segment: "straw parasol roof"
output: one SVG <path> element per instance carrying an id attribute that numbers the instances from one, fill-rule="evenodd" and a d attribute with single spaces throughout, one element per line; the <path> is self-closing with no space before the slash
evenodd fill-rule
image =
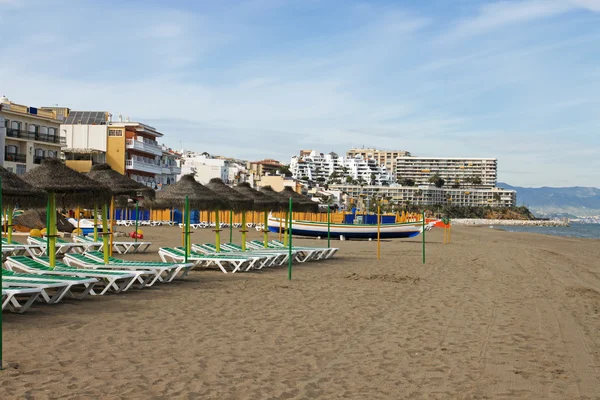
<path id="1" fill-rule="evenodd" d="M 285 196 L 289 199 L 291 197 L 293 200 L 293 206 L 297 204 L 297 208 L 299 211 L 314 212 L 318 212 L 318 203 L 314 202 L 308 198 L 298 193 L 289 187 L 286 187 L 279 193 Z"/>
<path id="2" fill-rule="evenodd" d="M 0 176 L 2 180 L 2 199 L 4 205 L 13 206 L 17 205 L 23 208 L 41 208 L 45 206 L 47 199 L 46 193 L 42 190 L 36 188 L 23 180 L 18 176 L 2 167 L 0 167 Z"/>
<path id="3" fill-rule="evenodd" d="M 196 181 L 193 174 L 182 175 L 180 180 L 174 184 L 169 185 L 165 188 L 159 191 L 156 196 L 156 202 L 157 206 L 170 207 L 185 207 L 185 197 L 188 196 L 191 209 L 207 210 L 222 209 L 230 206 L 228 201 L 221 196 Z"/>
<path id="4" fill-rule="evenodd" d="M 235 211 L 247 211 L 252 210 L 253 206 L 253 198 L 246 196 L 226 185 L 221 179 L 217 178 L 212 178 L 206 186 L 211 190 L 216 193 L 225 198 L 229 201 L 231 209 Z"/>
<path id="5" fill-rule="evenodd" d="M 111 193 L 110 188 L 97 182 L 82 174 L 68 167 L 58 159 L 45 159 L 40 166 L 33 169 L 25 174 L 23 179 L 34 187 L 41 189 L 47 192 L 55 192 L 57 203 L 65 207 L 72 207 L 77 206 L 90 207 L 102 202 L 106 202 L 110 201 Z"/>
<path id="6" fill-rule="evenodd" d="M 284 196 L 280 193 L 274 190 L 273 190 L 271 186 L 263 186 L 265 187 L 261 187 L 260 192 L 274 199 L 278 204 L 278 209 L 280 210 L 284 209 L 283 210 L 287 209 L 289 202 L 289 198 L 288 198 Z"/>
<path id="7" fill-rule="evenodd" d="M 252 188 L 249 183 L 242 183 L 232 189 L 236 190 L 239 193 L 248 198 L 254 199 L 253 210 L 258 211 L 269 211 L 275 209 L 279 207 L 279 202 L 273 197 L 267 195 Z"/>
<path id="8" fill-rule="evenodd" d="M 152 189 L 130 178 L 115 171 L 107 164 L 99 164 L 93 166 L 87 176 L 95 181 L 99 182 L 109 187 L 114 196 L 137 197 L 143 197 L 150 200 L 154 199 L 156 193 Z"/>
<path id="9" fill-rule="evenodd" d="M 13 224 L 17 229 L 22 228 L 26 228 L 28 232 L 31 229 L 42 229 L 46 227 L 46 210 L 29 210 L 14 218 Z M 76 227 L 68 221 L 60 212 L 56 212 L 56 225 L 58 231 L 71 233 Z"/>

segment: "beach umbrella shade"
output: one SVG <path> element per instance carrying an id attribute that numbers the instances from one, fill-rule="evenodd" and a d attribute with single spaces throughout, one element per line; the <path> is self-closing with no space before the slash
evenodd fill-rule
<path id="1" fill-rule="evenodd" d="M 181 179 L 174 184 L 169 185 L 157 193 L 155 201 L 156 206 L 168 208 L 173 207 L 184 208 L 184 214 L 185 238 L 184 242 L 186 251 L 186 259 L 189 254 L 190 246 L 189 236 L 190 208 L 194 209 L 211 211 L 226 208 L 230 206 L 227 200 L 211 190 L 196 181 L 193 174 L 182 175 Z M 217 225 L 217 235 L 219 234 Z"/>
<path id="2" fill-rule="evenodd" d="M 249 183 L 242 183 L 235 187 L 234 190 L 247 197 L 253 199 L 253 210 L 258 211 L 262 211 L 264 215 L 263 239 L 265 248 L 268 248 L 268 214 L 271 210 L 278 209 L 281 203 L 274 197 L 253 189 Z"/>
<path id="3" fill-rule="evenodd" d="M 279 240 L 281 240 L 281 236 L 283 229 L 287 229 L 287 222 L 289 199 L 280 193 L 276 191 L 270 186 L 261 187 L 260 192 L 275 199 L 278 203 L 279 207 L 277 209 L 281 212 L 285 212 L 286 217 L 286 225 L 282 227 L 283 218 L 279 218 Z"/>
<path id="4" fill-rule="evenodd" d="M 293 200 L 296 211 L 311 212 L 318 212 L 318 204 L 307 197 L 300 194 L 295 191 L 290 187 L 285 187 L 280 193 L 289 199 L 291 197 Z"/>
<path id="5" fill-rule="evenodd" d="M 55 267 L 56 223 L 56 217 L 57 199 L 63 207 L 92 207 L 99 202 L 109 202 L 112 193 L 108 187 L 95 181 L 83 174 L 71 169 L 58 159 L 47 159 L 42 161 L 41 165 L 24 174 L 23 179 L 31 185 L 48 193 L 47 213 L 48 217 L 47 248 L 51 267 Z"/>
<path id="6" fill-rule="evenodd" d="M 244 251 L 246 246 L 245 240 L 246 236 L 246 211 L 252 210 L 253 206 L 253 199 L 240 193 L 227 185 L 219 178 L 212 178 L 206 186 L 211 190 L 225 198 L 230 202 L 230 216 L 233 211 L 240 211 L 242 215 L 242 247 Z M 220 235 L 216 237 L 217 241 L 216 245 L 218 250 L 220 247 Z M 219 209 L 216 212 L 216 224 L 219 225 Z M 230 220 L 230 242 L 232 238 L 232 225 Z M 217 230 L 219 230 L 219 226 L 217 226 Z"/>
<path id="7" fill-rule="evenodd" d="M 104 163 L 93 166 L 87 176 L 95 181 L 110 187 L 113 197 L 110 202 L 113 203 L 116 196 L 120 202 L 126 202 L 131 198 L 137 198 L 142 197 L 148 200 L 152 200 L 156 197 L 154 190 L 130 178 L 115 171 L 108 165 L 108 164 Z M 112 248 L 113 236 L 111 235 L 110 246 L 108 243 L 106 214 L 103 211 L 102 218 L 103 230 L 105 234 L 103 236 L 104 248 L 104 257 L 106 264 Z M 135 239 L 137 242 L 138 208 L 136 201 L 136 221 L 135 228 L 136 232 Z M 96 218 L 94 216 L 94 240 L 97 240 Z M 113 232 L 113 216 L 111 211 L 111 224 L 110 231 Z M 96 204 L 94 207 L 94 215 L 96 211 Z"/>
<path id="8" fill-rule="evenodd" d="M 47 194 L 43 190 L 36 188 L 25 181 L 15 174 L 0 166 L 0 178 L 2 181 L 2 200 L 3 206 L 7 207 L 7 240 L 9 244 L 12 240 L 13 213 L 16 205 L 22 208 L 43 208 L 47 201 Z"/>

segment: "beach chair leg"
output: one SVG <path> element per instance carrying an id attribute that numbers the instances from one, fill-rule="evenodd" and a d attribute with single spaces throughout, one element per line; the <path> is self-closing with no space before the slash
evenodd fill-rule
<path id="1" fill-rule="evenodd" d="M 66 294 L 69 294 L 74 297 L 70 290 L 70 286 L 65 286 L 64 288 L 58 289 L 54 295 L 50 298 L 49 304 L 55 304 L 61 301 Z"/>

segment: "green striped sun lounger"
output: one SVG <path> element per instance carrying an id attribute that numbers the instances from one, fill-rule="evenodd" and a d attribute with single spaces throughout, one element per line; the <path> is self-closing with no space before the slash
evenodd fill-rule
<path id="1" fill-rule="evenodd" d="M 42 289 L 38 288 L 30 288 L 14 286 L 1 289 L 2 296 L 1 303 L 1 309 L 2 311 L 6 309 L 15 313 L 22 313 L 26 311 L 41 294 Z M 21 304 L 18 299 L 23 299 L 24 297 L 26 301 L 25 304 Z"/>
<path id="2" fill-rule="evenodd" d="M 224 273 L 228 273 L 228 267 L 232 274 L 243 270 L 248 271 L 256 261 L 256 259 L 252 257 L 231 255 L 226 253 L 212 254 L 204 254 L 195 252 L 191 252 L 190 257 L 188 257 L 188 261 L 192 260 L 198 264 L 196 265 L 203 265 L 205 267 L 209 267 L 215 265 Z M 175 247 L 171 248 L 167 247 L 161 247 L 159 250 L 160 259 L 166 260 L 181 261 L 185 260 L 185 249 L 182 247 Z"/>
<path id="3" fill-rule="evenodd" d="M 67 241 L 61 238 L 56 238 L 55 253 L 57 256 L 61 256 L 67 253 L 73 253 L 71 252 L 81 253 L 85 250 L 87 246 L 81 243 L 75 243 Z M 34 255 L 42 255 L 46 250 L 47 242 L 46 238 L 37 237 L 33 237 L 29 236 L 27 239 L 27 242 L 32 245 L 40 246 L 39 251 Z"/>
<path id="4" fill-rule="evenodd" d="M 174 273 L 176 277 L 180 273 L 179 277 L 182 278 L 186 276 L 191 268 L 195 264 L 192 262 L 172 262 L 174 263 L 159 261 L 136 261 L 124 260 L 112 257 L 109 257 L 109 262 L 118 265 L 137 265 L 150 267 L 171 268 L 175 269 Z M 103 253 L 99 252 L 86 252 L 85 255 L 96 260 L 100 262 L 104 262 L 104 257 Z"/>
<path id="5" fill-rule="evenodd" d="M 91 295 L 103 295 L 108 292 L 119 293 L 127 290 L 133 286 L 139 276 L 131 271 L 109 271 L 86 269 L 79 269 L 60 262 L 55 262 L 55 267 L 51 269 L 50 264 L 49 257 L 37 257 L 32 261 L 25 257 L 10 257 L 15 262 L 21 262 L 22 264 L 14 266 L 17 268 L 26 272 L 32 273 L 62 276 L 70 276 L 94 278 L 98 280 L 104 287 L 100 292 L 90 291 Z M 145 284 L 135 287 L 139 288 L 143 288 Z"/>
<path id="6" fill-rule="evenodd" d="M 150 272 L 154 274 L 154 278 L 147 286 L 152 286 L 156 281 L 164 283 L 171 282 L 181 272 L 181 278 L 185 276 L 193 264 L 170 264 L 158 262 L 149 262 L 145 263 L 129 262 L 112 258 L 109 260 L 109 264 L 105 264 L 101 253 L 97 252 L 87 252 L 82 255 L 71 254 L 65 255 L 64 261 L 69 265 L 78 265 L 84 268 L 103 269 L 113 270 L 142 271 Z"/>
<path id="7" fill-rule="evenodd" d="M 113 241 L 113 250 L 121 254 L 136 253 L 145 252 L 151 246 L 152 242 L 118 241 Z M 93 238 L 86 236 L 76 236 L 72 238 L 74 241 L 82 243 L 88 243 L 93 244 L 96 248 L 91 248 L 88 250 L 95 250 L 100 251 L 103 247 L 103 242 L 94 242 Z"/>
<path id="8" fill-rule="evenodd" d="M 273 258 L 271 266 L 278 266 L 286 264 L 288 260 L 289 256 L 288 251 L 283 250 L 279 249 L 256 249 L 249 247 L 245 250 L 240 246 L 236 244 L 232 243 L 223 243 L 221 247 L 233 252 L 238 252 L 242 254 L 249 254 L 253 255 L 271 257 Z M 292 251 L 292 257 L 296 256 L 295 255 L 296 251 Z"/>
<path id="9" fill-rule="evenodd" d="M 59 276 L 43 274 L 20 273 L 11 270 L 15 263 L 8 257 L 5 264 L 9 270 L 2 270 L 2 276 L 10 279 L 23 280 L 23 286 L 29 286 L 24 283 L 27 281 L 45 281 L 49 283 L 60 283 L 65 284 L 67 288 L 63 296 L 67 294 L 76 299 L 82 299 L 88 295 L 98 281 L 96 278 L 86 278 L 67 276 Z M 23 257 L 29 260 L 29 258 Z M 59 301 L 63 298 L 61 297 Z"/>
<path id="10" fill-rule="evenodd" d="M 53 282 L 41 279 L 37 280 L 31 279 L 24 279 L 7 275 L 5 275 L 3 270 L 2 290 L 24 287 L 25 288 L 32 288 L 40 290 L 40 294 L 46 303 L 51 304 L 58 303 L 64 296 L 69 286 L 64 282 Z"/>
<path id="11" fill-rule="evenodd" d="M 199 253 L 203 253 L 207 255 L 224 255 L 238 257 L 245 257 L 250 260 L 250 264 L 246 267 L 245 271 L 252 269 L 262 269 L 263 267 L 271 264 L 274 258 L 270 256 L 258 255 L 252 255 L 247 253 L 243 254 L 239 252 L 225 249 L 221 249 L 218 253 L 215 245 L 209 244 L 192 244 L 192 249 Z"/>

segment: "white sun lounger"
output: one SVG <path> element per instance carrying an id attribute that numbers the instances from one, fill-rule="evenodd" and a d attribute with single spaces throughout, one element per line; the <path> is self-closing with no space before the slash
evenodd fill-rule
<path id="1" fill-rule="evenodd" d="M 245 257 L 252 260 L 251 264 L 246 268 L 246 272 L 247 271 L 253 268 L 256 269 L 261 269 L 266 266 L 271 265 L 274 259 L 274 256 L 264 255 L 254 255 L 247 253 L 243 253 L 230 251 L 226 249 L 223 249 L 219 252 L 216 251 L 216 246 L 209 244 L 201 244 L 203 245 L 192 244 L 192 250 L 193 250 L 199 253 L 203 253 L 207 255 L 213 255 L 241 257 Z"/>
<path id="2" fill-rule="evenodd" d="M 94 289 L 90 290 L 90 295 L 103 295 L 110 291 L 117 293 L 128 290 L 136 280 L 137 275 L 131 272 L 105 271 L 86 269 L 78 269 L 67 265 L 60 262 L 56 262 L 55 267 L 51 269 L 48 257 L 40 257 L 33 259 L 21 256 L 9 257 L 6 264 L 9 269 L 14 271 L 16 269 L 27 273 L 62 276 L 72 276 L 84 278 L 95 278 L 104 284 L 103 290 L 97 293 Z"/>
<path id="3" fill-rule="evenodd" d="M 18 287 L 14 286 L 12 287 L 2 288 L 1 310 L 7 309 L 12 312 L 19 313 L 25 312 L 41 294 L 42 290 L 43 289 L 35 288 Z M 25 304 L 21 304 L 17 298 L 18 297 L 27 297 Z"/>
<path id="4" fill-rule="evenodd" d="M 255 257 L 237 256 L 226 254 L 213 254 L 209 255 L 192 252 L 188 258 L 188 261 L 194 260 L 206 267 L 215 265 L 224 273 L 228 273 L 227 268 L 228 266 L 232 274 L 243 270 L 247 271 L 252 268 L 257 261 Z M 159 255 L 164 261 L 171 260 L 175 262 L 185 261 L 185 256 L 184 249 L 179 247 L 171 248 L 164 247 L 159 249 Z"/>
<path id="5" fill-rule="evenodd" d="M 63 276 L 58 277 L 58 276 L 39 274 L 22 273 L 18 273 L 11 270 L 2 270 L 3 277 L 10 279 L 22 281 L 23 285 L 21 286 L 27 286 L 25 281 L 45 281 L 49 283 L 61 283 L 67 286 L 65 293 L 56 301 L 60 301 L 64 295 L 69 294 L 72 298 L 81 299 L 88 295 L 98 281 L 96 278 L 86 278 Z M 11 257 L 8 257 L 5 265 L 10 266 L 13 261 L 11 261 Z M 74 292 L 74 288 L 78 288 L 83 285 L 82 292 Z"/>

